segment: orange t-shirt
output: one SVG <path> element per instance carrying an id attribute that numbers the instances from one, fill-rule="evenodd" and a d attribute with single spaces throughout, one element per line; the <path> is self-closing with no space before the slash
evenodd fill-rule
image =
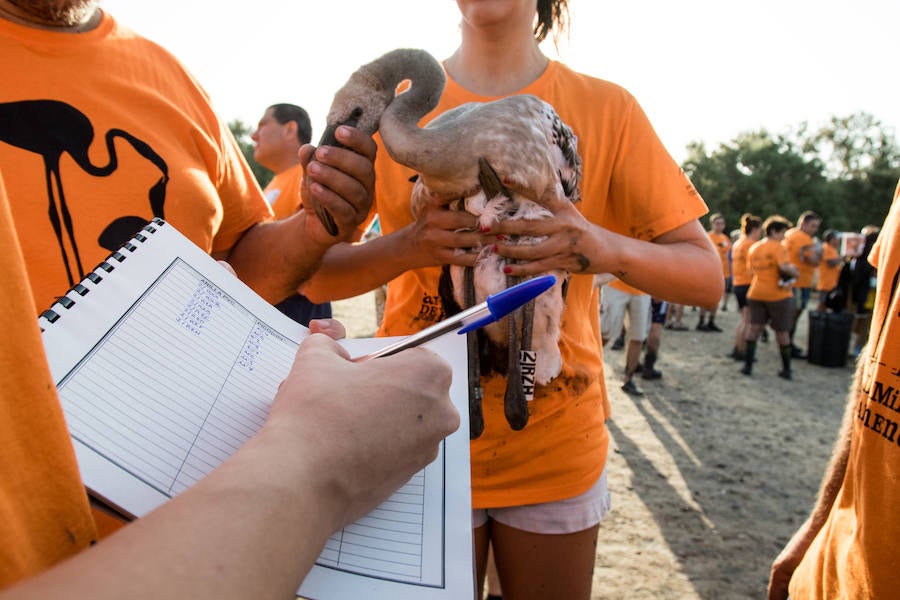
<path id="1" fill-rule="evenodd" d="M 718 233 L 708 230 L 707 235 L 715 247 L 719 255 L 722 266 L 723 276 L 726 278 L 731 276 L 731 268 L 728 255 L 728 252 L 731 247 L 731 241 L 729 236 L 723 233 Z"/>
<path id="2" fill-rule="evenodd" d="M 620 279 L 616 278 L 606 284 L 610 287 L 612 287 L 626 293 L 633 295 L 647 295 L 646 293 L 639 289 L 629 285 Z"/>
<path id="3" fill-rule="evenodd" d="M 802 260 L 801 255 L 803 248 L 814 245 L 814 241 L 812 237 L 798 228 L 791 228 L 786 233 L 782 243 L 788 251 L 789 262 L 798 268 L 798 276 L 794 287 L 799 288 L 811 288 L 816 270 L 816 266 Z"/>
<path id="4" fill-rule="evenodd" d="M 897 554 L 897 541 L 900 537 L 900 518 L 895 500 L 900 492 L 900 400 L 898 394 L 900 382 L 900 288 L 896 284 L 900 270 L 900 190 L 898 185 L 891 208 L 868 260 L 877 268 L 878 280 L 869 338 L 863 365 L 863 375 L 855 404 L 852 427 L 852 442 L 843 483 L 838 492 L 826 521 L 795 571 L 790 584 L 790 597 L 798 599 L 868 598 L 895 598 L 900 587 L 900 558 Z"/>
<path id="5" fill-rule="evenodd" d="M 748 263 L 752 278 L 747 296 L 750 299 L 765 302 L 779 301 L 792 296 L 792 290 L 791 286 L 781 287 L 778 284 L 780 278 L 779 265 L 789 263 L 787 249 L 779 242 L 765 238 L 751 245 L 748 255 Z"/>
<path id="6" fill-rule="evenodd" d="M 2 179 L 0 181 L 0 275 L 4 288 L 0 323 L 5 339 L 15 342 L 0 344 L 0 481 L 0 588 L 35 574 L 87 547 L 97 536 L 60 405 L 45 357 L 23 259 L 13 227 Z"/>
<path id="7" fill-rule="evenodd" d="M 264 190 L 264 194 L 274 213 L 274 219 L 284 219 L 294 214 L 301 206 L 300 186 L 303 175 L 302 165 L 298 164 L 274 176 Z"/>
<path id="8" fill-rule="evenodd" d="M 529 407 L 530 421 L 522 431 L 511 432 L 503 413 L 504 378 L 494 377 L 483 381 L 485 432 L 471 444 L 473 506 L 478 507 L 501 507 L 559 500 L 581 494 L 595 483 L 605 465 L 608 443 L 603 366 L 596 331 L 598 314 L 593 275 L 573 275 L 570 280 L 561 325 L 562 372 L 550 385 L 538 389 Z M 702 216 L 708 209 L 678 165 L 669 156 L 634 97 L 619 86 L 575 72 L 552 60 L 543 74 L 519 93 L 532 94 L 551 103 L 578 137 L 578 149 L 583 161 L 582 200 L 577 206 L 587 219 L 618 233 L 648 240 Z M 417 331 L 439 320 L 444 314 L 438 294 L 439 267 L 408 271 L 390 282 L 380 335 L 402 335 Z M 382 148 L 376 159 L 376 203 L 385 235 L 398 230 L 412 222 L 410 203 L 412 170 L 394 164 Z M 482 102 L 496 99 L 475 96 L 450 79 L 437 108 L 424 122 L 447 110 L 469 101 Z"/>
<path id="9" fill-rule="evenodd" d="M 250 226 L 271 216 L 260 189 L 230 132 L 212 110 L 207 94 L 177 60 L 159 46 L 140 37 L 105 14 L 97 29 L 76 34 L 37 30 L 0 19 L 0 55 L 3 61 L 3 83 L 0 87 L 0 167 L 6 175 L 7 195 L 20 239 L 38 310 L 47 307 L 154 215 L 165 218 L 205 251 L 227 251 Z"/>
<path id="10" fill-rule="evenodd" d="M 732 249 L 732 258 L 731 262 L 732 272 L 732 279 L 733 285 L 738 286 L 749 285 L 751 282 L 751 276 L 747 259 L 749 250 L 754 242 L 749 238 L 742 235 L 735 243 Z"/>
<path id="11" fill-rule="evenodd" d="M 823 244 L 823 253 L 822 260 L 818 267 L 817 289 L 821 291 L 829 291 L 833 289 L 837 286 L 842 268 L 843 264 L 838 264 L 834 266 L 829 266 L 828 261 L 839 258 L 839 252 L 830 244 Z"/>

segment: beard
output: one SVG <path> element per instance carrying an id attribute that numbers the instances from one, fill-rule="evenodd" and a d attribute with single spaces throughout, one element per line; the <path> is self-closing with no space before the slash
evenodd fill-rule
<path id="1" fill-rule="evenodd" d="M 83 23 L 93 14 L 100 0 L 7 0 L 12 4 L 41 22 L 51 25 L 69 27 L 73 27 Z"/>

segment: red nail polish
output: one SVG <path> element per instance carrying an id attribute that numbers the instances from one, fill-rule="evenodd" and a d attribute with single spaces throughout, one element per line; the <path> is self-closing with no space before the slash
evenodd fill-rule
<path id="1" fill-rule="evenodd" d="M 495 238 L 499 241 L 505 241 L 506 239 L 505 235 L 499 234 Z"/>
<path id="2" fill-rule="evenodd" d="M 510 266 L 504 266 L 503 271 L 506 275 L 507 274 L 511 273 L 512 269 Z"/>

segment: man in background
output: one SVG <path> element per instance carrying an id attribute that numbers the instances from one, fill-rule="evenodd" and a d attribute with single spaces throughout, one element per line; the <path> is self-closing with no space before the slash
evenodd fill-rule
<path id="1" fill-rule="evenodd" d="M 841 312 L 846 309 L 846 299 L 843 294 L 839 295 L 839 303 L 830 302 L 830 295 L 837 289 L 842 268 L 845 263 L 839 252 L 841 241 L 840 233 L 834 230 L 827 230 L 823 236 L 822 259 L 818 267 L 817 288 L 819 294 L 817 310 L 823 312 L 830 310 Z"/>
<path id="2" fill-rule="evenodd" d="M 644 358 L 643 362 L 639 364 L 639 369 L 641 373 L 641 377 L 646 380 L 657 380 L 662 378 L 662 372 L 654 368 L 655 366 L 661 344 L 661 339 L 662 331 L 668 311 L 668 303 L 663 300 L 655 298 L 651 298 L 651 311 L 649 331 L 646 340 Z"/>
<path id="3" fill-rule="evenodd" d="M 626 349 L 625 371 L 622 390 L 632 396 L 644 396 L 643 392 L 634 383 L 633 378 L 638 368 L 642 346 L 647 338 L 650 326 L 651 296 L 613 277 L 604 287 L 600 297 L 600 320 L 602 344 L 604 348 L 612 337 L 622 331 L 627 312 L 629 322 L 628 329 L 628 339 Z"/>
<path id="4" fill-rule="evenodd" d="M 268 107 L 251 136 L 255 144 L 254 160 L 273 172 L 274 176 L 264 190 L 264 194 L 272 209 L 276 219 L 288 218 L 301 207 L 300 187 L 303 176 L 303 168 L 298 154 L 300 147 L 311 142 L 311 124 L 307 111 L 295 104 L 279 103 Z M 275 305 L 278 310 L 306 327 L 312 319 L 330 318 L 332 314 L 330 303 L 315 304 L 301 294 L 297 293 L 286 298 Z"/>
<path id="5" fill-rule="evenodd" d="M 722 266 L 722 276 L 725 283 L 725 292 L 722 297 L 726 297 L 730 289 L 731 267 L 728 255 L 732 245 L 730 236 L 724 232 L 726 224 L 724 217 L 721 213 L 714 213 L 709 218 L 710 230 L 706 233 L 719 255 Z M 717 332 L 723 331 L 714 323 L 718 307 L 718 303 L 710 309 L 701 308 L 699 319 L 696 329 L 700 331 Z"/>
<path id="6" fill-rule="evenodd" d="M 793 286 L 794 300 L 793 325 L 790 331 L 791 352 L 793 358 L 805 358 L 803 351 L 795 345 L 793 340 L 799 318 L 809 302 L 814 277 L 818 266 L 821 261 L 821 246 L 817 245 L 814 237 L 818 230 L 822 220 L 818 214 L 812 211 L 805 211 L 799 217 L 797 226 L 788 230 L 784 237 L 783 244 L 787 250 L 790 263 L 794 265 L 798 272 L 797 279 Z"/>

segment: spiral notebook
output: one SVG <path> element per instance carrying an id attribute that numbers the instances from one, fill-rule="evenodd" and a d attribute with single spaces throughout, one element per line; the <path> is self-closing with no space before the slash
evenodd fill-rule
<path id="1" fill-rule="evenodd" d="M 277 387 L 291 366 L 298 346 L 309 330 L 277 311 L 169 224 L 157 218 L 39 316 L 42 337 L 84 481 L 93 495 L 128 515 L 140 517 L 192 485 L 226 459 L 262 426 Z M 333 535 L 297 594 L 307 598 L 471 598 L 473 585 L 468 436 L 465 425 L 443 442 L 437 459 L 369 515 Z M 467 408 L 465 337 L 446 334 L 427 345 L 450 361 L 455 371 L 450 395 L 462 415 Z M 352 357 L 368 353 L 395 340 L 389 338 L 342 340 Z"/>

